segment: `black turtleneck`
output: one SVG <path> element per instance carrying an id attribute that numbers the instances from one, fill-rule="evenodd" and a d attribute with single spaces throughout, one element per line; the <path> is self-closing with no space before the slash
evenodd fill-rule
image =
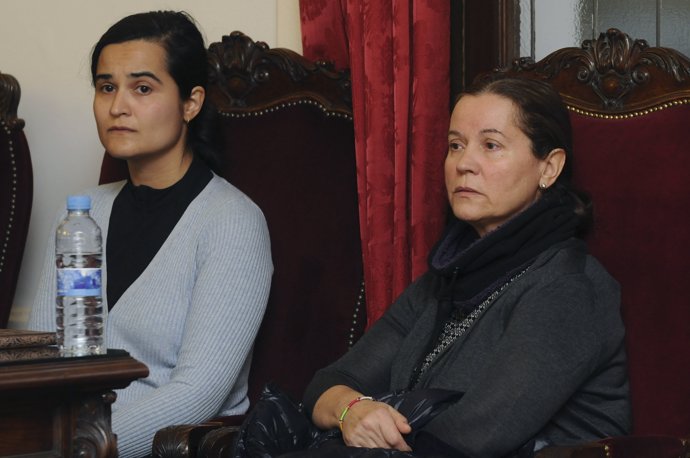
<path id="1" fill-rule="evenodd" d="M 154 189 L 145 185 L 135 186 L 129 179 L 114 201 L 111 213 L 106 244 L 107 274 L 107 299 L 109 310 L 113 307 L 125 291 L 143 272 L 156 254 L 192 201 L 205 187 L 213 176 L 211 170 L 200 160 L 194 159 L 189 169 L 178 182 L 165 189 Z"/>

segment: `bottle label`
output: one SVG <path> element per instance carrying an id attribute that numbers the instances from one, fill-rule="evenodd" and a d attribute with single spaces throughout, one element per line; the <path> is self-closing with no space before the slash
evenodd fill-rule
<path id="1" fill-rule="evenodd" d="M 101 268 L 59 268 L 57 271 L 57 296 L 101 296 Z"/>

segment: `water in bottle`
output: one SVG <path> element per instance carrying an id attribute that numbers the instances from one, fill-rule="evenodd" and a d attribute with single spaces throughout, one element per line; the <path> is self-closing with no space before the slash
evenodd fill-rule
<path id="1" fill-rule="evenodd" d="M 104 338 L 105 320 L 107 311 L 103 308 L 101 285 L 102 238 L 100 229 L 95 221 L 89 215 L 91 204 L 89 196 L 69 196 L 67 200 L 68 215 L 57 228 L 56 240 L 57 292 L 56 302 L 57 308 L 56 321 L 57 341 L 62 356 L 81 356 L 106 353 Z"/>

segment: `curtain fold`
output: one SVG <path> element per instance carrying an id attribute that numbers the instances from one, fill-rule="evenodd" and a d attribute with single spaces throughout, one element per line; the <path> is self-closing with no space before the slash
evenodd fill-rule
<path id="1" fill-rule="evenodd" d="M 444 226 L 446 202 L 443 174 L 449 116 L 450 4 L 447 0 L 300 0 L 300 9 L 304 56 L 313 60 L 329 60 L 339 69 L 349 68 L 351 74 L 361 233 L 366 290 L 368 326 L 374 323 L 410 282 L 425 271 L 427 254 Z"/>

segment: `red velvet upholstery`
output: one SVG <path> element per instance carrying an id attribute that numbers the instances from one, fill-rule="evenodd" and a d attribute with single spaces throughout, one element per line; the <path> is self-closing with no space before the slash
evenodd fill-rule
<path id="1" fill-rule="evenodd" d="M 126 161 L 115 159 L 106 153 L 104 156 L 101 167 L 99 178 L 99 184 L 109 183 L 122 180 L 128 178 L 128 173 Z"/>
<path id="2" fill-rule="evenodd" d="M 690 301 L 685 287 L 690 278 L 690 194 L 687 188 L 690 180 L 690 59 L 670 49 L 649 47 L 643 40 L 635 40 L 612 28 L 595 40 L 584 41 L 582 48 L 563 48 L 536 63 L 520 59 L 512 67 L 496 71 L 549 81 L 562 95 L 571 112 L 574 135 L 574 171 L 577 183 L 591 194 L 594 202 L 595 228 L 589 241 L 591 251 L 621 284 L 623 317 L 625 324 L 634 424 L 632 436 L 606 439 L 582 448 L 545 450 L 539 457 L 564 456 L 669 457 L 687 456 L 690 433 Z"/>
<path id="3" fill-rule="evenodd" d="M 265 212 L 271 237 L 271 246 L 275 268 L 268 311 L 256 343 L 250 386 L 250 399 L 256 400 L 266 380 L 274 380 L 296 399 L 300 399 L 304 388 L 316 370 L 328 364 L 347 350 L 350 328 L 362 278 L 353 137 L 352 123 L 341 118 L 325 117 L 320 110 L 311 105 L 301 104 L 272 111 L 257 117 L 223 117 L 222 130 L 226 144 L 231 145 L 233 153 L 225 157 L 224 176 L 253 199 Z"/>
<path id="4" fill-rule="evenodd" d="M 622 301 L 627 343 L 635 434 L 659 434 L 690 435 L 690 300 L 686 288 L 690 275 L 690 167 L 690 106 L 683 105 L 628 119 L 611 120 L 573 115 L 576 175 L 583 187 L 594 196 L 596 226 L 590 245 L 592 251 L 622 285 Z"/>
<path id="5" fill-rule="evenodd" d="M 249 383 L 249 399 L 254 402 L 267 381 L 273 381 L 296 399 L 301 399 L 303 390 L 315 371 L 338 358 L 361 333 L 366 322 L 362 290 L 362 267 L 358 217 L 354 141 L 348 74 L 333 71 L 325 63 L 313 63 L 286 49 L 270 49 L 262 42 L 254 42 L 237 31 L 209 47 L 211 83 L 207 94 L 220 112 L 220 129 L 222 140 L 222 175 L 244 192 L 263 210 L 269 227 L 275 269 L 267 312 L 256 341 Z M 178 456 L 180 448 L 187 449 L 212 428 L 208 424 L 173 426 L 158 433 L 154 442 L 154 456 Z M 112 181 L 127 176 L 124 164 L 106 155 L 101 172 L 101 182 Z M 243 417 L 222 418 L 217 425 L 239 424 Z"/>
<path id="6" fill-rule="evenodd" d="M 6 328 L 12 305 L 26 240 L 32 206 L 33 186 L 32 164 L 28 144 L 23 130 L 24 121 L 17 118 L 17 110 L 20 97 L 20 87 L 16 79 L 10 75 L 0 73 L 0 328 Z"/>

